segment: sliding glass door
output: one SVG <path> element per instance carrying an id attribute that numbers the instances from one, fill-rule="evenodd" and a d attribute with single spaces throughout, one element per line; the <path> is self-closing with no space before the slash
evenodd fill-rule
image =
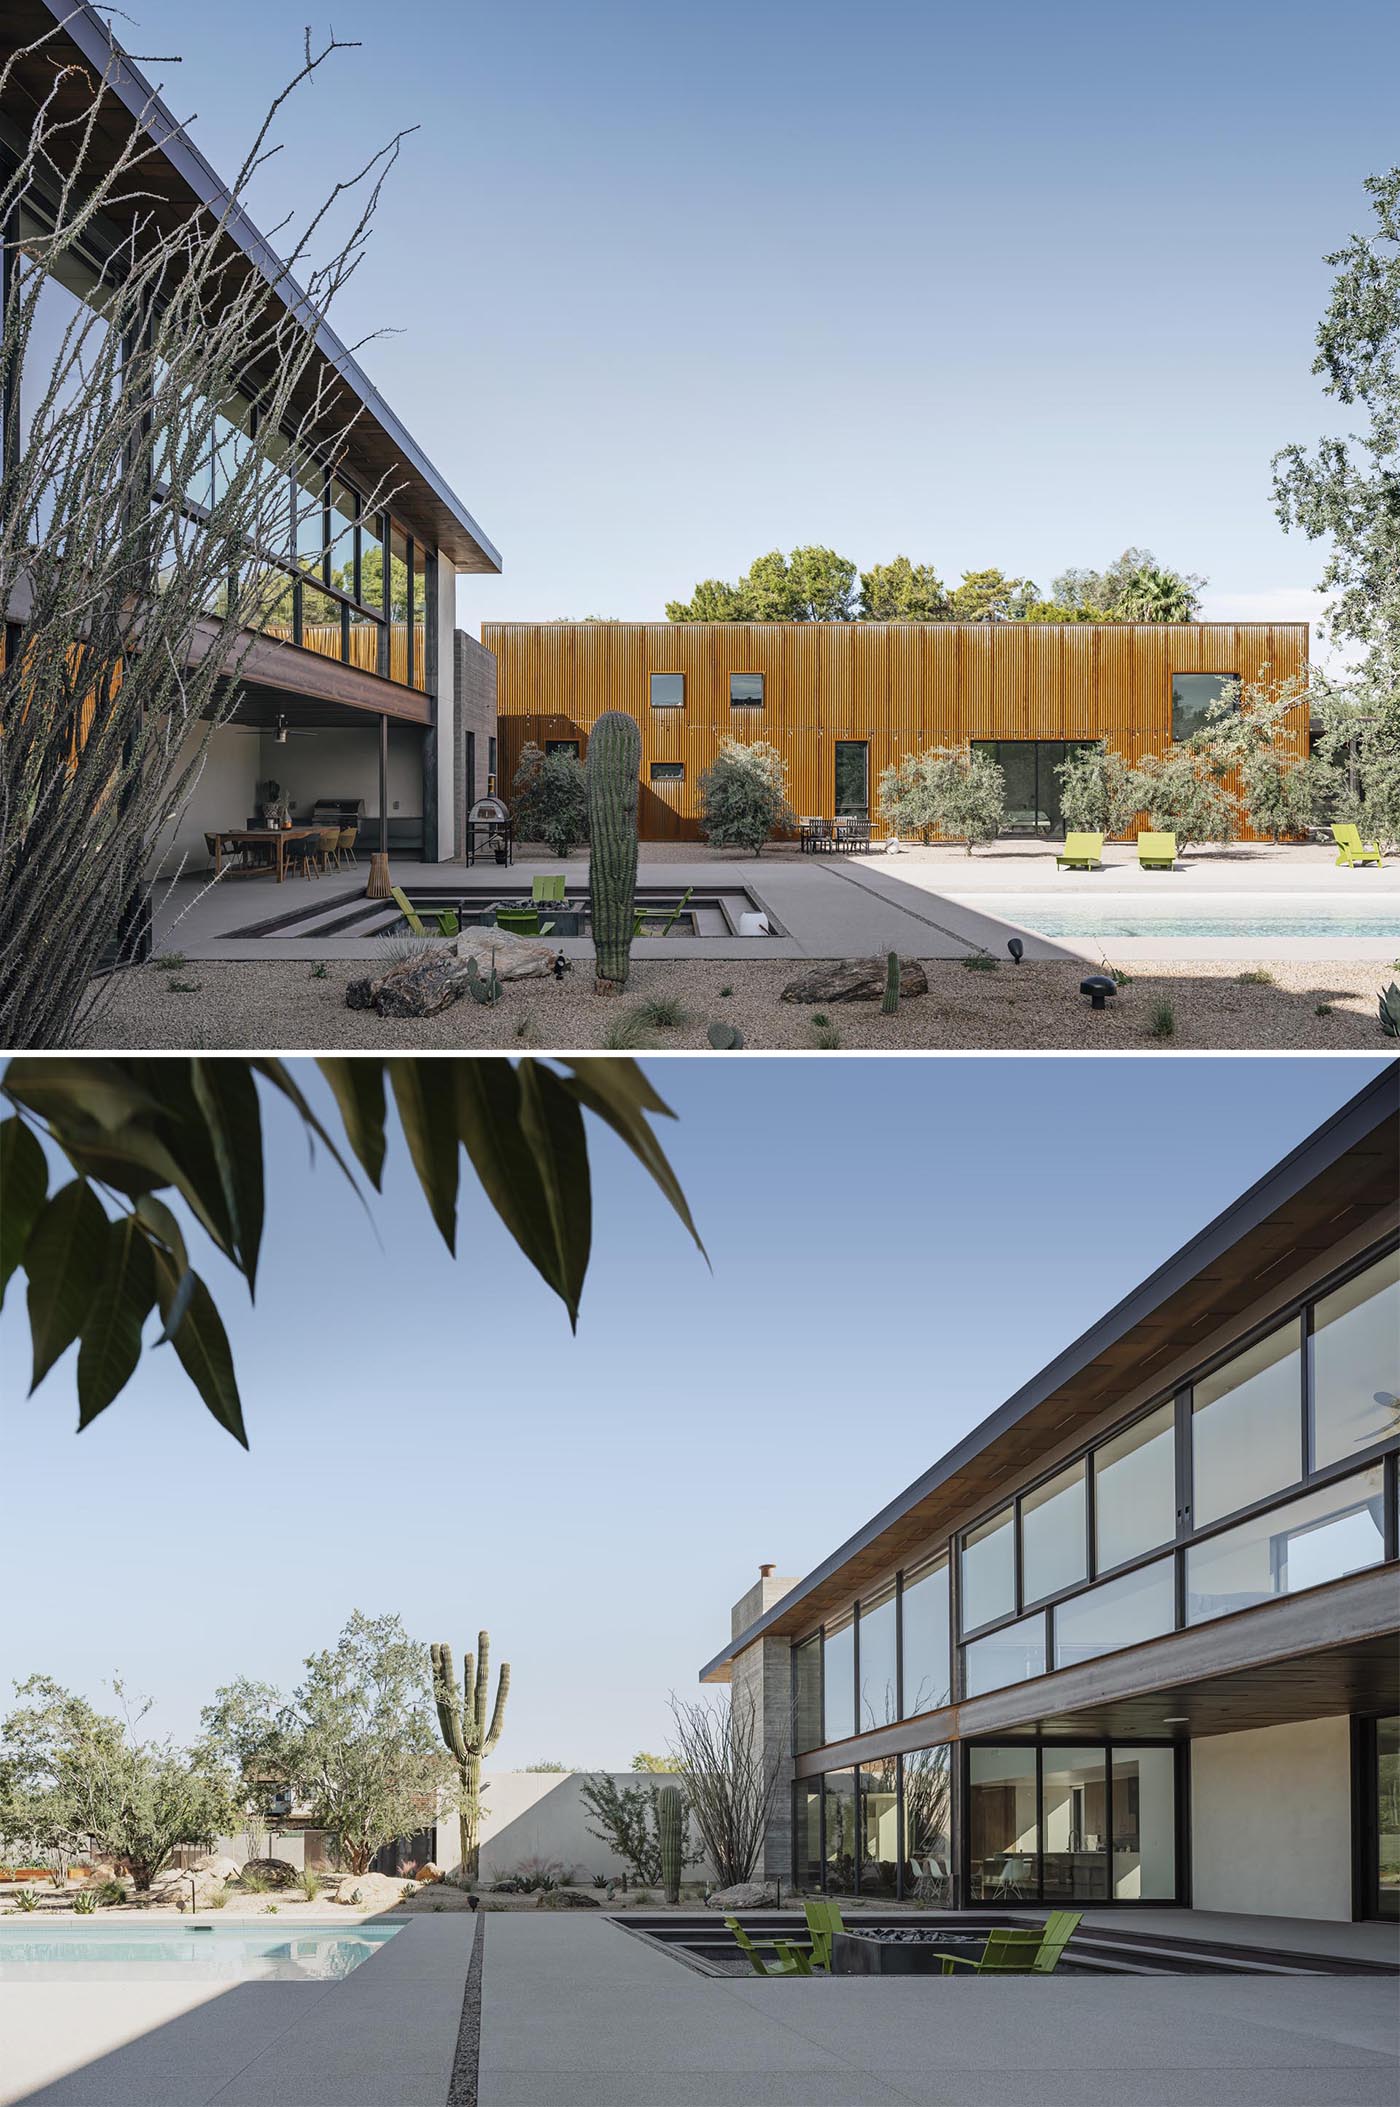
<path id="1" fill-rule="evenodd" d="M 1063 832 L 1059 767 L 1070 753 L 1095 742 L 1065 741 L 973 740 L 973 749 L 998 765 L 1003 771 L 1005 803 L 1002 832 L 1057 835 Z"/>
<path id="2" fill-rule="evenodd" d="M 967 1891 L 970 1902 L 1076 1904 L 1174 1900 L 1177 1892 L 1176 1749 L 1171 1745 L 1044 1744 L 973 1745 L 968 1752 L 968 1806 Z"/>

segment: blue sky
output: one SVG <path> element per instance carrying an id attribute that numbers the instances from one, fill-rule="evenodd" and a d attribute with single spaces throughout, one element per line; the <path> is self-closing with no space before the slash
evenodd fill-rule
<path id="1" fill-rule="evenodd" d="M 744 0 L 686 9 L 669 0 L 337 1 L 336 34 L 362 39 L 301 96 L 259 200 L 264 225 L 401 126 L 418 123 L 386 196 L 376 245 L 341 314 L 342 334 L 398 329 L 364 354 L 367 367 L 507 557 L 504 577 L 462 585 L 463 623 L 597 613 L 654 618 L 701 575 L 733 575 L 765 548 L 822 540 L 865 564 L 905 551 L 951 575 L 992 562 L 1047 585 L 1067 563 L 1104 563 L 1131 541 L 1211 580 L 1206 612 L 1255 618 L 1309 615 L 1321 551 L 1277 526 L 1269 499 L 1270 454 L 1334 421 L 1308 366 L 1331 275 L 1320 258 L 1370 221 L 1361 179 L 1393 161 L 1400 18 L 1390 0 L 1184 0 L 1169 12 L 1104 0 L 978 8 L 936 0 Z M 237 18 L 181 0 L 137 0 L 120 34 L 137 54 L 184 53 L 182 66 L 147 65 L 219 169 L 233 166 L 270 92 L 297 60 L 301 21 L 274 0 L 243 0 Z"/>
<path id="2" fill-rule="evenodd" d="M 277 1099 L 265 1108 L 272 1207 L 256 1309 L 217 1258 L 208 1264 L 233 1340 L 252 1443 L 246 1455 L 206 1415 L 167 1351 L 148 1354 L 132 1386 L 94 1427 L 77 1437 L 71 1350 L 33 1400 L 25 1401 L 27 1333 L 13 1296 L 0 1324 L 0 1702 L 13 1678 L 41 1669 L 98 1700 L 113 1670 L 160 1701 L 156 1721 L 183 1735 L 217 1683 L 244 1672 L 289 1686 L 307 1652 L 331 1642 L 352 1609 L 400 1613 L 415 1636 L 467 1645 L 485 1623 L 516 1677 L 499 1761 L 619 1765 L 665 1739 L 667 1691 L 691 1692 L 696 1669 L 727 1637 L 729 1609 L 766 1559 L 803 1574 L 1379 1071 L 1362 1059 L 1181 1057 L 653 1060 L 647 1066 L 680 1117 L 664 1134 L 714 1261 L 711 1274 L 622 1146 L 595 1127 L 596 1248 L 578 1335 L 470 1186 L 456 1265 L 439 1246 L 396 1136 L 376 1235 L 329 1163 L 310 1169 L 300 1131 Z"/>

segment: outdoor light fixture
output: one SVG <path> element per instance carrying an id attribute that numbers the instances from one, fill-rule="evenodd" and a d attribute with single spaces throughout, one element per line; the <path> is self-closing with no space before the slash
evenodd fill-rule
<path id="1" fill-rule="evenodd" d="M 1113 980 L 1104 975 L 1091 975 L 1080 982 L 1080 992 L 1090 997 L 1093 1010 L 1105 1010 L 1107 999 L 1116 994 L 1116 986 Z"/>
<path id="2" fill-rule="evenodd" d="M 553 967 L 553 971 L 556 982 L 562 982 L 567 968 L 567 962 L 562 950 L 556 956 Z"/>
<path id="3" fill-rule="evenodd" d="M 276 722 L 275 737 L 275 743 L 286 743 L 288 735 L 285 715 L 279 715 Z"/>
<path id="4" fill-rule="evenodd" d="M 1189 1717 L 1185 1715 L 1175 1715 L 1165 1718 L 1162 1723 L 1165 1725 L 1184 1724 L 1189 1724 Z"/>
<path id="5" fill-rule="evenodd" d="M 1024 946 L 1022 940 L 1016 936 L 1007 941 L 1007 950 L 1013 961 L 1019 965 L 1022 959 Z"/>

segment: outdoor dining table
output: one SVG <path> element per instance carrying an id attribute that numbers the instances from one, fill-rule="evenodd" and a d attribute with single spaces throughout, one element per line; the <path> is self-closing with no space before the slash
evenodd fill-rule
<path id="1" fill-rule="evenodd" d="M 277 882 L 282 882 L 285 874 L 285 845 L 290 841 L 300 840 L 327 830 L 317 826 L 306 825 L 277 828 L 220 830 L 215 835 L 214 867 L 216 877 L 221 873 L 224 844 L 237 849 L 254 846 L 270 847 L 273 851 Z"/>

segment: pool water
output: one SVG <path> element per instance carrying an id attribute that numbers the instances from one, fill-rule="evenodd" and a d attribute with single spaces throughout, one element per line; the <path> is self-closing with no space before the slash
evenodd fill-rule
<path id="1" fill-rule="evenodd" d="M 98 1928 L 72 1920 L 37 1927 L 30 1922 L 0 1924 L 0 1980 L 110 1981 L 116 1979 L 199 1981 L 328 1981 L 348 1976 L 401 1928 L 404 1920 L 384 1919 L 345 1926 L 322 1922 L 300 1923 L 294 1928 L 237 1923 L 208 1926 L 135 1923 L 127 1920 Z"/>
<path id="2" fill-rule="evenodd" d="M 1194 909 L 1171 909 L 1128 901 L 1048 905 L 1037 899 L 1000 899 L 988 894 L 979 898 L 965 897 L 962 904 L 1050 939 L 1077 937 L 1116 938 L 1175 938 L 1216 937 L 1265 942 L 1270 938 L 1361 938 L 1400 941 L 1400 896 L 1388 903 L 1365 908 L 1280 902 L 1272 911 L 1233 911 L 1222 903 L 1199 901 Z"/>

